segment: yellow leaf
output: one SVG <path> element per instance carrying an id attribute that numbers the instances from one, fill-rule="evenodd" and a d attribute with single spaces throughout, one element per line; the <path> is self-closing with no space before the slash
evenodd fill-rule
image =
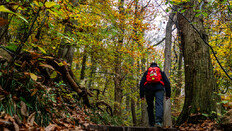
<path id="1" fill-rule="evenodd" d="M 17 16 L 23 20 L 27 23 L 29 22 L 22 16 L 17 13 L 15 13 L 10 10 L 3 5 L 1 5 L 0 8 L 0 12 L 4 12 L 11 13 Z"/>
<path id="2" fill-rule="evenodd" d="M 59 16 L 57 13 L 52 11 L 53 10 L 48 9 L 49 12 L 57 17 Z"/>
<path id="3" fill-rule="evenodd" d="M 36 81 L 38 77 L 34 74 L 32 73 L 30 73 L 31 80 L 32 78 L 35 82 Z"/>
<path id="4" fill-rule="evenodd" d="M 61 66 L 65 65 L 61 62 L 57 64 L 60 66 Z"/>
<path id="5" fill-rule="evenodd" d="M 13 13 L 15 12 L 13 12 L 8 9 L 3 5 L 1 5 L 0 8 L 0 12 L 2 12 Z"/>
<path id="6" fill-rule="evenodd" d="M 45 7 L 50 8 L 56 5 L 56 3 L 54 2 L 46 2 L 45 5 Z"/>
<path id="7" fill-rule="evenodd" d="M 22 8 L 22 7 L 18 5 L 14 5 L 13 7 L 16 11 L 16 9 L 19 10 L 26 10 L 26 8 Z"/>
<path id="8" fill-rule="evenodd" d="M 43 53 L 46 54 L 46 51 L 42 48 L 38 46 L 39 50 Z"/>
<path id="9" fill-rule="evenodd" d="M 56 70 L 55 72 L 54 70 L 53 72 L 50 76 L 51 79 L 56 78 L 57 74 Z"/>
<path id="10" fill-rule="evenodd" d="M 34 4 L 39 7 L 39 3 L 37 1 L 33 1 Z"/>

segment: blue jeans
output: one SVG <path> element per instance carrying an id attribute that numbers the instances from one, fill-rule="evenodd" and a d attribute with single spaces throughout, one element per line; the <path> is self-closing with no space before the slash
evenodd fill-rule
<path id="1" fill-rule="evenodd" d="M 163 104 L 164 94 L 164 90 L 159 90 L 157 91 L 153 91 L 145 92 L 145 95 L 148 107 L 147 108 L 149 120 L 149 125 L 152 126 L 156 123 L 162 123 L 163 121 Z M 154 117 L 154 96 L 155 98 L 155 120 Z"/>

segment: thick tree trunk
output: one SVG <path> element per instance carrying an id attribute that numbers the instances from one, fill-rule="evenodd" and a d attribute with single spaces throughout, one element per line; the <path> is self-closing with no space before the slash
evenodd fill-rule
<path id="1" fill-rule="evenodd" d="M 168 78 L 170 77 L 171 60 L 171 53 L 172 37 L 172 28 L 174 24 L 174 23 L 173 19 L 175 14 L 174 14 L 176 6 L 173 6 L 174 10 L 172 11 L 167 24 L 166 27 L 165 48 L 164 53 L 165 57 L 164 66 L 164 71 Z M 166 127 L 172 127 L 171 112 L 171 105 L 170 100 L 168 100 L 164 99 L 164 121 L 163 125 Z"/>
<path id="2" fill-rule="evenodd" d="M 197 33 L 185 19 L 182 15 L 178 15 L 178 20 L 179 26 L 181 33 L 181 41 L 183 46 L 183 50 L 185 74 L 185 101 L 183 109 L 177 121 L 177 124 L 180 124 L 188 120 L 190 123 L 192 119 L 193 120 L 199 120 L 203 118 L 201 115 L 197 116 L 193 119 L 190 114 L 194 114 L 203 113 L 210 114 L 214 111 L 216 111 L 216 102 L 218 99 L 216 95 L 218 91 L 213 73 L 213 69 L 210 57 L 209 48 L 203 41 Z M 200 8 L 197 6 L 191 6 L 193 5 L 197 5 L 198 1 L 192 0 L 184 4 L 188 9 L 185 12 L 185 17 L 193 23 L 195 27 L 199 30 L 201 36 L 207 41 L 207 35 L 205 32 L 203 24 L 203 20 L 201 16 L 197 17 L 194 16 L 195 14 L 194 10 L 198 10 Z"/>
<path id="3" fill-rule="evenodd" d="M 175 14 L 173 13 L 171 13 L 171 14 L 166 27 L 165 46 L 164 53 L 165 57 L 164 66 L 164 71 L 167 77 L 169 78 L 170 76 L 171 60 L 171 53 L 172 37 L 172 30 L 173 24 L 174 24 L 172 20 Z"/>

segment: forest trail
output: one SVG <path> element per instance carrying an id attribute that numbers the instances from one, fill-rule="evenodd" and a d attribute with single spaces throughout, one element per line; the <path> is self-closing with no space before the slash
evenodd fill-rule
<path id="1" fill-rule="evenodd" d="M 89 131 L 95 131 L 93 130 L 102 131 L 177 131 L 177 129 L 173 128 L 164 128 L 166 129 L 159 127 L 131 127 L 115 126 L 99 125 L 89 125 L 86 130 Z"/>

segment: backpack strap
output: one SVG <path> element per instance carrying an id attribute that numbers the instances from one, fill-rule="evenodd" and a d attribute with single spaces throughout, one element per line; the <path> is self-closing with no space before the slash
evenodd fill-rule
<path id="1" fill-rule="evenodd" d="M 164 86 L 164 83 L 161 79 L 160 83 Z"/>

